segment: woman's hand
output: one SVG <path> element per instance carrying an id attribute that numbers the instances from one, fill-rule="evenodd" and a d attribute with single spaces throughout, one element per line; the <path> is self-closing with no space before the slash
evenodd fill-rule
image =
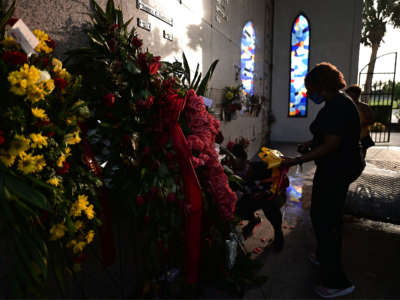
<path id="1" fill-rule="evenodd" d="M 289 168 L 300 163 L 299 158 L 293 158 L 285 157 L 283 161 L 281 162 L 280 167 L 287 168 Z"/>

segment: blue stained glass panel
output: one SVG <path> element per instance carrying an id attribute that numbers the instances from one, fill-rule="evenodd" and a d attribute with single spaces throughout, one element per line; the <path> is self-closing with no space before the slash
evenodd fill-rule
<path id="1" fill-rule="evenodd" d="M 254 79 L 255 54 L 255 30 L 252 22 L 248 21 L 245 25 L 243 29 L 241 41 L 241 81 L 243 86 L 243 90 L 245 94 L 253 95 Z"/>
<path id="2" fill-rule="evenodd" d="M 306 17 L 300 14 L 296 19 L 293 25 L 291 36 L 291 61 L 290 86 L 289 117 L 305 117 L 307 114 L 307 96 L 304 81 L 305 77 L 308 72 L 309 58 L 309 50 L 310 30 L 309 23 Z"/>

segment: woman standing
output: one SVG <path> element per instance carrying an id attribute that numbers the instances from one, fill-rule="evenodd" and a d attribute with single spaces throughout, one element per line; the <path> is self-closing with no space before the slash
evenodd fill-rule
<path id="1" fill-rule="evenodd" d="M 317 166 L 313 182 L 311 213 L 311 219 L 317 243 L 316 256 L 313 263 L 320 264 L 322 284 L 315 287 L 315 292 L 326 299 L 353 293 L 355 287 L 348 279 L 343 269 L 341 252 L 343 235 L 343 215 L 346 196 L 349 186 L 361 173 L 365 165 L 361 152 L 360 139 L 360 118 L 356 107 L 352 100 L 339 90 L 347 86 L 342 73 L 332 64 L 323 62 L 314 67 L 306 76 L 305 82 L 308 98 L 317 104 L 325 103 L 310 126 L 310 130 L 313 136 L 312 140 L 299 146 L 300 157 L 287 159 L 283 162 L 283 166 L 291 166 L 314 160 Z"/>

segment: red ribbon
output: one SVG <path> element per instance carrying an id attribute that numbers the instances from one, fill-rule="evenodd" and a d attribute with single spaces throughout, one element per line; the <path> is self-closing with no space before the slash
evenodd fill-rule
<path id="1" fill-rule="evenodd" d="M 100 232 L 101 252 L 104 266 L 109 266 L 113 264 L 115 260 L 115 250 L 110 211 L 108 198 L 106 189 L 103 182 L 103 184 L 97 191 L 102 209 L 102 212 L 100 218 L 102 221 L 102 225 L 99 230 Z M 91 171 L 99 178 L 103 181 L 101 169 L 98 163 L 95 159 L 92 151 L 86 139 L 82 138 L 81 145 L 83 149 L 83 158 L 85 162 L 88 166 Z"/>
<path id="2" fill-rule="evenodd" d="M 202 213 L 202 197 L 200 185 L 194 168 L 191 159 L 192 154 L 188 146 L 187 141 L 178 122 L 179 115 L 186 103 L 186 99 L 175 98 L 170 104 L 165 114 L 169 117 L 169 133 L 174 145 L 174 149 L 177 154 L 178 161 L 183 178 L 184 183 L 185 205 L 189 209 L 185 213 L 185 270 L 187 283 L 192 284 L 197 283 L 198 279 L 200 255 L 200 240 Z"/>

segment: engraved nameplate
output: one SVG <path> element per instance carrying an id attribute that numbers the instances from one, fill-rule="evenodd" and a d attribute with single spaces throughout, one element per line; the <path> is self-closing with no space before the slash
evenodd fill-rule
<path id="1" fill-rule="evenodd" d="M 164 38 L 170 41 L 173 41 L 173 34 L 171 33 L 169 33 L 164 30 L 163 31 L 163 38 Z"/>
<path id="2" fill-rule="evenodd" d="M 147 4 L 143 3 L 143 1 L 141 0 L 137 0 L 137 8 L 148 13 L 153 16 L 168 24 L 168 25 L 173 26 L 173 18 L 167 16 L 163 14 L 163 13 Z"/>
<path id="3" fill-rule="evenodd" d="M 137 26 L 148 31 L 151 31 L 151 23 L 145 21 L 139 18 L 137 20 Z"/>

